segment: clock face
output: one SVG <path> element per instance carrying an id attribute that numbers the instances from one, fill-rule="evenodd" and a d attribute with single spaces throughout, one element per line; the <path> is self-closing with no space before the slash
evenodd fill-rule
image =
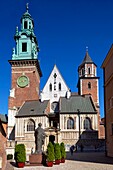
<path id="1" fill-rule="evenodd" d="M 21 76 L 17 79 L 17 83 L 19 87 L 26 87 L 28 85 L 29 81 L 27 76 L 23 75 Z"/>

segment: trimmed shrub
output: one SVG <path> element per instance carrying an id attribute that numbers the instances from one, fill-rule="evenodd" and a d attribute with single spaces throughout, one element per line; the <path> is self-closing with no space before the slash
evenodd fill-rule
<path id="1" fill-rule="evenodd" d="M 66 158 L 66 155 L 65 146 L 63 142 L 60 144 L 61 157 L 62 158 Z"/>
<path id="2" fill-rule="evenodd" d="M 47 161 L 52 162 L 50 161 L 54 161 L 55 157 L 54 156 L 54 147 L 52 143 L 50 141 L 47 147 Z"/>
<path id="3" fill-rule="evenodd" d="M 60 160 L 61 158 L 60 146 L 59 143 L 55 143 L 54 146 L 54 150 L 55 160 Z"/>
<path id="4" fill-rule="evenodd" d="M 17 144 L 15 147 L 15 161 L 18 162 L 25 162 L 26 160 L 26 154 L 25 145 L 23 144 Z"/>

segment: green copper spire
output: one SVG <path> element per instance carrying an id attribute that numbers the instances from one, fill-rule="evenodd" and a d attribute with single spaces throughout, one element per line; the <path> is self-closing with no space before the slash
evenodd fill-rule
<path id="1" fill-rule="evenodd" d="M 29 7 L 27 2 L 26 7 L 26 12 L 22 15 L 21 22 L 21 29 L 22 30 L 18 31 L 18 27 L 16 27 L 16 32 L 14 38 L 16 42 L 16 48 L 13 48 L 12 60 L 16 60 L 29 59 L 37 59 L 39 50 L 38 43 L 36 37 L 34 33 L 34 22 L 30 14 L 29 13 Z"/>

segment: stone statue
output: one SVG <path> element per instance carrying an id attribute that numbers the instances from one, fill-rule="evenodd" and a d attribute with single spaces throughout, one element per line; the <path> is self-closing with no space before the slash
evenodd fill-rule
<path id="1" fill-rule="evenodd" d="M 43 128 L 41 128 L 42 124 L 40 123 L 39 122 L 38 127 L 35 131 L 35 139 L 36 149 L 36 153 L 42 153 L 42 146 L 44 143 L 46 135 L 47 137 L 46 133 L 45 133 Z"/>

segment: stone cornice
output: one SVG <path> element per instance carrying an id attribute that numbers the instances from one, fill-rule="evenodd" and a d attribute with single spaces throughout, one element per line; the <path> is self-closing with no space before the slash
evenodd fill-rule
<path id="1" fill-rule="evenodd" d="M 36 66 L 37 69 L 39 73 L 40 77 L 42 77 L 42 74 L 41 69 L 39 63 L 39 61 L 37 60 L 31 59 L 25 60 L 27 59 L 23 60 L 8 60 L 8 61 L 12 67 L 16 67 L 19 66 L 17 67 L 24 66 L 32 66 L 30 65 L 35 66 Z"/>

